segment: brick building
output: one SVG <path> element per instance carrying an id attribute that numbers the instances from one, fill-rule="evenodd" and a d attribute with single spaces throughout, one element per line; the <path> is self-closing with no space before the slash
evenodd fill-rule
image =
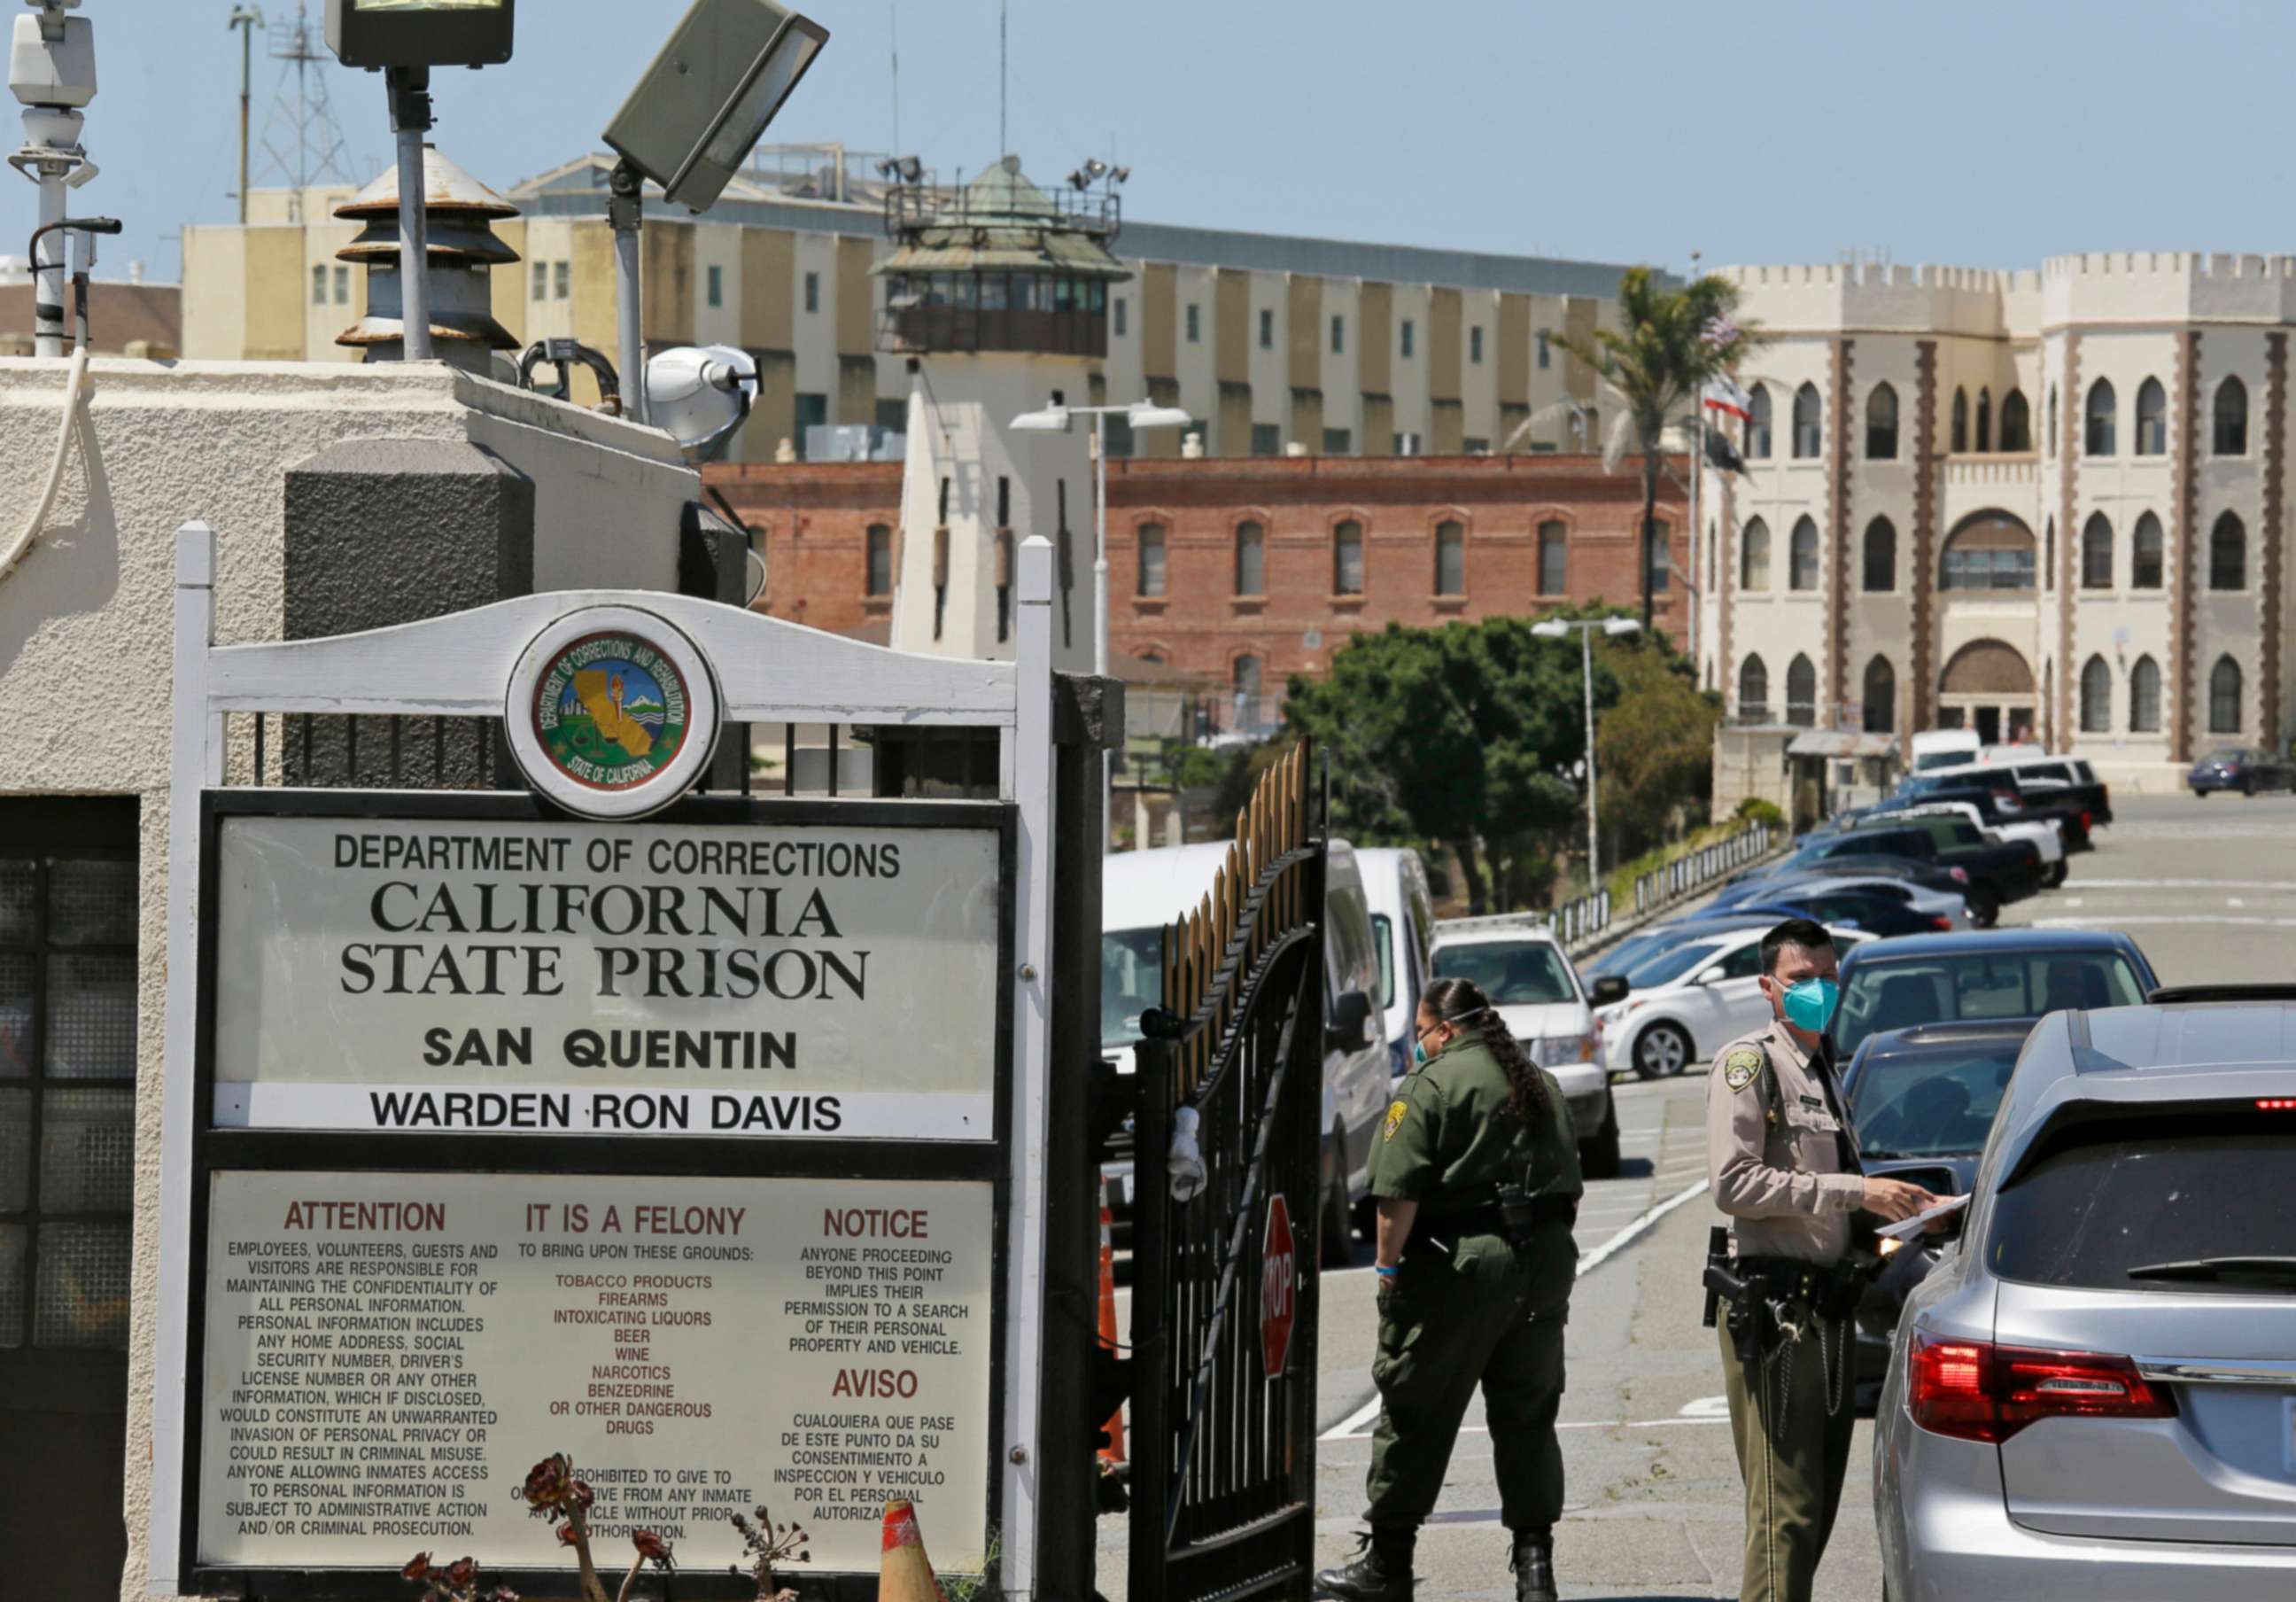
<path id="1" fill-rule="evenodd" d="M 1283 457 L 1111 461 L 1109 472 L 1111 651 L 1224 686 L 1246 726 L 1273 721 L 1289 675 L 1320 671 L 1349 635 L 1396 622 L 1423 627 L 1602 600 L 1625 604 L 1638 599 L 1639 475 L 1628 466 L 1609 474 L 1592 455 L 1513 456 L 1439 458 Z M 750 526 L 768 579 L 758 609 L 820 628 L 880 640 L 886 638 L 898 563 L 901 467 L 897 464 L 746 464 L 711 468 L 708 477 Z M 1682 497 L 1669 483 L 1660 505 L 1667 551 L 1658 558 L 1658 622 L 1682 645 L 1688 617 L 1683 581 L 1691 573 Z M 1089 504 L 1077 508 L 1075 560 L 1090 561 Z"/>

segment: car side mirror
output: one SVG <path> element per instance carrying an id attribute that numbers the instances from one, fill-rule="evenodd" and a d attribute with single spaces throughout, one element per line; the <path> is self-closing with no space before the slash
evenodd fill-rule
<path id="1" fill-rule="evenodd" d="M 1731 977 L 1725 969 L 1718 966 L 1705 971 L 1697 977 L 1695 982 L 1702 986 L 1715 986 L 1726 982 Z"/>
<path id="2" fill-rule="evenodd" d="M 1365 1050 L 1372 1045 L 1371 1023 L 1374 1009 L 1369 996 L 1362 990 L 1351 990 L 1341 992 L 1333 1001 L 1325 1030 L 1325 1049 L 1350 1053 Z"/>
<path id="3" fill-rule="evenodd" d="M 1631 986 L 1624 975 L 1611 974 L 1595 979 L 1589 994 L 1592 1006 L 1600 1006 L 1613 1005 L 1626 999 L 1630 992 Z"/>

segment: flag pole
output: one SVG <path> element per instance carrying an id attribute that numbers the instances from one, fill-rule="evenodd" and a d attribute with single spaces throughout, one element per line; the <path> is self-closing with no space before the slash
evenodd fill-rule
<path id="1" fill-rule="evenodd" d="M 1703 529 L 1700 507 L 1703 458 L 1705 396 L 1702 383 L 1693 398 L 1693 430 L 1690 464 L 1689 508 L 1690 535 L 1688 545 L 1690 569 L 1685 586 L 1687 617 L 1687 652 L 1695 675 L 1702 677 L 1699 661 L 1701 613 L 1703 604 L 1702 549 Z M 1701 252 L 1694 251 L 1690 255 L 1690 282 L 1693 286 L 1698 281 Z"/>

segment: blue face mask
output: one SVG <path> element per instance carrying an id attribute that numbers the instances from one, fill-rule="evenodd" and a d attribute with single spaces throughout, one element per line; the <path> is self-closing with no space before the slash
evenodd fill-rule
<path id="1" fill-rule="evenodd" d="M 1412 1060 L 1415 1067 L 1423 1066 L 1428 1059 L 1423 1041 L 1414 1039 L 1412 1049 Z"/>
<path id="2" fill-rule="evenodd" d="M 1832 979 L 1814 977 L 1795 982 L 1785 989 L 1782 1006 L 1785 1020 L 1795 1027 L 1812 1033 L 1823 1031 L 1833 1015 L 1839 999 L 1839 985 Z"/>

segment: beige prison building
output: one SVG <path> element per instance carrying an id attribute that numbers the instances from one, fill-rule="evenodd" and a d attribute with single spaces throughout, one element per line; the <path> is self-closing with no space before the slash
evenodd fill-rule
<path id="1" fill-rule="evenodd" d="M 1090 399 L 1180 406 L 1198 418 L 1207 455 L 1456 455 L 1496 450 L 1537 414 L 1524 445 L 1544 450 L 1597 448 L 1611 407 L 1592 375 L 1554 341 L 1612 322 L 1620 266 L 1130 223 L 1114 246 L 1134 277 L 1111 292 L 1108 356 L 1095 366 Z M 759 401 L 727 459 L 772 462 L 784 441 L 800 454 L 815 424 L 904 425 L 909 386 L 901 358 L 878 351 L 884 289 L 869 269 L 890 253 L 882 186 L 852 176 L 840 159 L 829 182 L 784 183 L 762 166 L 735 178 L 718 207 L 699 219 L 650 195 L 646 218 L 644 330 L 650 349 L 715 342 L 751 351 L 761 366 Z M 333 342 L 364 311 L 364 274 L 335 258 L 357 230 L 332 216 L 350 189 L 255 192 L 249 223 L 184 230 L 184 354 L 196 359 L 352 360 L 358 353 Z M 522 342 L 572 336 L 613 357 L 617 329 L 612 240 L 604 216 L 610 158 L 590 155 L 507 190 L 524 215 L 494 228 L 525 259 L 494 273 L 493 315 Z M 1171 431 L 1136 441 L 1141 456 L 1181 455 L 1183 437 Z M 1119 427 L 1111 454 L 1133 454 Z M 827 189 L 838 201 L 792 191 Z"/>
<path id="2" fill-rule="evenodd" d="M 2184 764 L 2220 745 L 2281 746 L 2290 735 L 2286 544 L 2289 337 L 2296 318 L 2296 258 L 2135 252 L 2054 257 L 2035 273 L 1877 265 L 1733 268 L 1745 312 L 1777 337 L 1750 366 L 1755 417 L 1742 431 L 1747 475 L 1707 474 L 1701 531 L 1701 670 L 1738 723 L 1890 732 L 1966 726 L 1995 739 L 2018 732 L 2089 758 L 2108 778 L 2155 789 L 2175 785 Z"/>

